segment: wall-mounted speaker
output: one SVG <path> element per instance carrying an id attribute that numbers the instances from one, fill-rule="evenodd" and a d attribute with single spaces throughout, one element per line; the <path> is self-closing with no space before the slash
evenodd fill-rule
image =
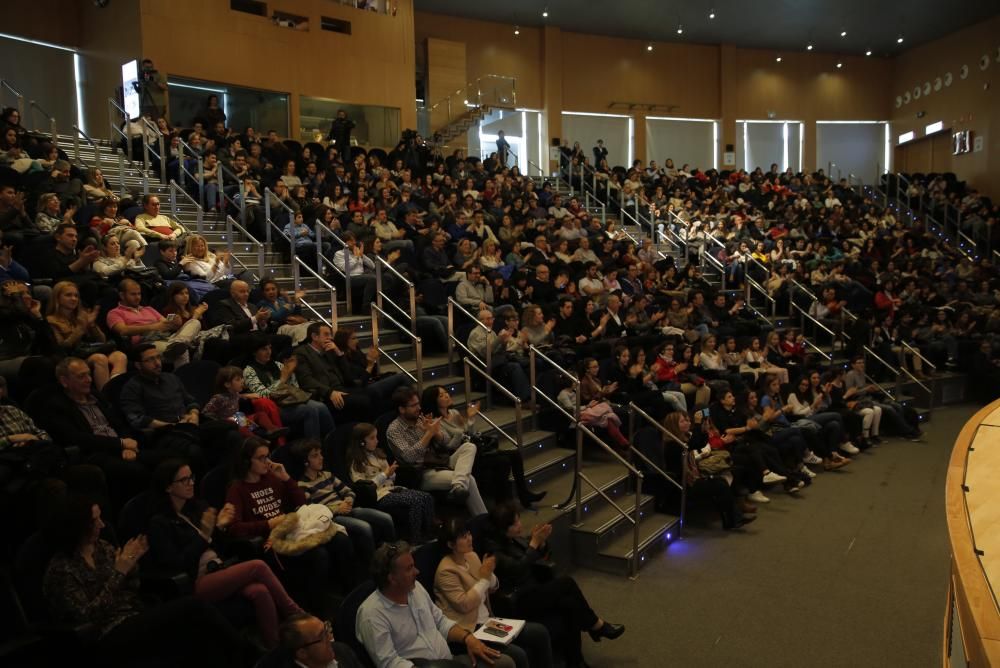
<path id="1" fill-rule="evenodd" d="M 561 145 L 561 139 L 557 137 L 555 137 L 551 139 L 551 146 L 554 147 L 560 147 Z"/>
<path id="2" fill-rule="evenodd" d="M 734 152 L 735 150 L 734 145 L 732 144 L 726 144 L 725 149 L 726 152 Z"/>

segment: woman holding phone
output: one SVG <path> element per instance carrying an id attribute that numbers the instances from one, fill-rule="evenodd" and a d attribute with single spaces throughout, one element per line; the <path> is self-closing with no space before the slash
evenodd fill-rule
<path id="1" fill-rule="evenodd" d="M 444 447 L 451 452 L 467 441 L 475 442 L 477 433 L 475 425 L 480 409 L 479 402 L 470 402 L 465 411 L 461 412 L 454 408 L 451 395 L 445 387 L 438 385 L 433 385 L 426 388 L 421 397 L 422 413 L 441 418 L 440 427 L 447 440 Z M 530 507 L 544 498 L 546 492 L 533 492 L 529 489 L 525 478 L 523 458 L 519 449 L 497 449 L 490 453 L 478 453 L 476 458 L 486 456 L 492 458 L 491 464 L 511 470 L 519 499 L 524 507 Z M 505 491 L 509 495 L 509 489 L 506 485 L 507 476 L 502 470 L 497 477 L 504 481 Z"/>

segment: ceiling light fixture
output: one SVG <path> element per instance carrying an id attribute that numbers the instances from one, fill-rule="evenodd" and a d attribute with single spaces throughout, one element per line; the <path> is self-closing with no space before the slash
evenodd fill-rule
<path id="1" fill-rule="evenodd" d="M 810 51 L 813 50 L 813 46 L 812 44 L 808 44 L 806 48 L 808 50 L 806 51 Z"/>
<path id="2" fill-rule="evenodd" d="M 711 10 L 710 8 L 709 19 L 711 20 L 715 18 L 716 16 L 716 14 L 714 8 L 712 8 Z"/>
<path id="3" fill-rule="evenodd" d="M 847 32 L 846 30 L 842 30 L 839 36 L 843 38 L 847 36 Z"/>
<path id="4" fill-rule="evenodd" d="M 843 65 L 842 62 L 838 62 L 836 65 L 837 68 L 840 69 L 841 69 Z"/>
<path id="5" fill-rule="evenodd" d="M 515 25 L 514 30 L 514 35 L 517 36 L 521 33 L 520 32 L 519 27 Z"/>
<path id="6" fill-rule="evenodd" d="M 647 52 L 649 52 L 653 51 L 653 46 L 652 44 L 648 44 L 646 48 Z"/>
<path id="7" fill-rule="evenodd" d="M 549 14 L 548 11 L 547 7 L 543 9 L 542 16 L 543 18 L 547 18 Z"/>
<path id="8" fill-rule="evenodd" d="M 865 56 L 871 56 L 873 52 L 870 49 L 865 52 Z"/>
<path id="9" fill-rule="evenodd" d="M 779 54 L 776 58 L 776 62 L 780 63 L 781 61 L 782 63 L 782 58 Z"/>
<path id="10" fill-rule="evenodd" d="M 677 31 L 676 29 L 677 34 L 683 34 L 683 26 L 682 24 L 678 24 Z"/>
<path id="11" fill-rule="evenodd" d="M 904 39 L 905 38 L 901 35 L 900 34 L 897 38 L 896 42 L 899 44 L 903 43 Z"/>

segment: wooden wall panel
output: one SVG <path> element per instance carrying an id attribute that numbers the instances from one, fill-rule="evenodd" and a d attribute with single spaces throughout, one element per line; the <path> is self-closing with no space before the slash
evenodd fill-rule
<path id="1" fill-rule="evenodd" d="M 142 0 L 142 33 L 144 54 L 154 59 L 163 73 L 289 93 L 293 97 L 292 118 L 293 135 L 298 125 L 297 100 L 299 95 L 323 97 L 358 104 L 399 107 L 402 127 L 416 127 L 412 0 L 396 0 L 396 17 L 367 12 L 324 0 L 272 0 L 267 8 L 309 17 L 311 23 L 307 32 L 276 26 L 270 19 L 230 10 L 229 0 Z M 352 22 L 352 35 L 320 30 L 321 15 Z"/>
<path id="2" fill-rule="evenodd" d="M 468 82 L 466 66 L 466 46 L 465 42 L 429 38 L 426 43 L 427 83 L 427 106 L 431 108 L 430 126 L 432 133 L 444 127 L 452 120 L 466 113 L 465 102 L 466 96 L 471 94 L 467 86 Z"/>
<path id="3" fill-rule="evenodd" d="M 1000 197 L 1000 73 L 1000 64 L 996 57 L 1000 42 L 1000 15 L 991 19 L 905 52 L 895 60 L 892 78 L 887 93 L 892 103 L 893 136 L 912 131 L 920 138 L 928 124 L 941 120 L 950 131 L 968 130 L 984 139 L 983 151 L 955 156 L 943 153 L 933 168 L 953 172 L 984 192 Z M 912 98 L 914 88 L 931 82 L 932 92 L 897 108 L 894 99 L 908 90 Z M 953 75 L 953 84 L 938 91 L 933 90 L 935 80 L 949 72 Z M 991 58 L 986 70 L 980 70 L 979 61 L 984 54 Z M 958 75 L 963 64 L 968 66 L 970 75 L 963 81 Z"/>

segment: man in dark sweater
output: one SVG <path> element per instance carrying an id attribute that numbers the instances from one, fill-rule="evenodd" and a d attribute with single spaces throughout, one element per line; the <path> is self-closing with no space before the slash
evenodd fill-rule
<path id="1" fill-rule="evenodd" d="M 295 349 L 294 353 L 297 360 L 296 375 L 300 387 L 311 393 L 315 400 L 325 402 L 333 413 L 336 420 L 344 420 L 348 415 L 350 420 L 373 422 L 375 417 L 373 408 L 377 401 L 370 393 L 363 390 L 348 391 L 349 384 L 342 374 L 336 360 L 342 353 L 332 341 L 332 329 L 323 322 L 313 322 L 307 330 L 307 340 Z"/>

